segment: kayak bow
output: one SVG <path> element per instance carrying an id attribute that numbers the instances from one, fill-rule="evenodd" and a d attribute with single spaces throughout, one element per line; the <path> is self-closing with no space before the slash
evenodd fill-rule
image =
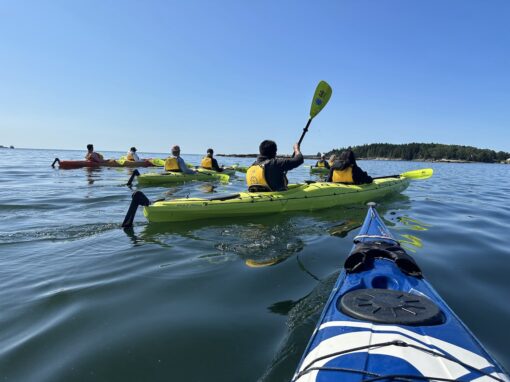
<path id="1" fill-rule="evenodd" d="M 355 245 L 335 285 L 292 381 L 388 381 L 392 380 L 419 381 L 427 380 L 442 381 L 509 381 L 507 373 L 487 352 L 480 343 L 425 279 L 416 263 L 392 236 L 378 215 L 374 207 L 370 206 L 367 216 L 359 233 L 354 239 Z"/>

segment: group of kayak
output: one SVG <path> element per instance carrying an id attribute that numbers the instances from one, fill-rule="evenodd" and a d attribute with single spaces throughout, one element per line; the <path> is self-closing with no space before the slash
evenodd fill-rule
<path id="1" fill-rule="evenodd" d="M 294 211 L 309 211 L 330 208 L 335 206 L 379 200 L 391 194 L 403 191 L 412 179 L 426 179 L 433 175 L 432 168 L 407 172 L 403 174 L 372 178 L 357 165 L 353 152 L 348 150 L 340 155 L 333 168 L 331 181 L 309 181 L 302 184 L 288 184 L 287 173 L 303 164 L 304 160 L 298 144 L 294 144 L 294 152 L 292 158 L 277 158 L 277 144 L 270 140 L 264 140 L 259 147 L 259 155 L 254 162 L 246 171 L 247 191 L 228 195 L 223 195 L 207 198 L 181 198 L 151 203 L 140 190 L 133 194 L 133 200 L 123 223 L 124 227 L 131 227 L 138 205 L 144 206 L 144 214 L 150 222 L 174 222 L 226 217 L 249 216 Z M 165 181 L 169 183 L 178 176 L 186 176 L 189 170 L 180 156 L 180 151 L 174 146 L 170 160 L 174 163 L 172 169 L 165 166 L 166 172 L 158 174 L 140 174 L 135 171 L 128 184 L 138 175 L 138 182 L 142 185 L 158 185 Z M 205 177 L 213 174 L 200 174 Z"/>
<path id="2" fill-rule="evenodd" d="M 508 374 L 486 350 L 425 279 L 419 267 L 392 236 L 371 204 L 359 233 L 354 239 L 354 246 L 334 287 L 291 382 L 320 381 L 489 381 L 510 382 Z M 324 181 L 310 181 L 303 184 L 289 184 L 286 174 L 304 163 L 304 158 L 300 151 L 300 144 L 312 120 L 326 105 L 331 95 L 331 87 L 323 80 L 317 87 L 312 102 L 309 119 L 291 158 L 277 158 L 277 144 L 267 139 L 259 145 L 259 155 L 252 165 L 245 169 L 235 168 L 230 170 L 246 172 L 247 191 L 210 198 L 186 198 L 152 202 L 140 191 L 135 191 L 122 227 L 131 228 L 138 206 L 144 206 L 144 214 L 150 222 L 169 222 L 266 214 L 289 211 L 307 211 L 334 207 L 338 205 L 376 201 L 393 193 L 403 191 L 413 179 L 427 179 L 433 175 L 432 169 L 423 169 L 381 177 L 371 177 L 358 166 L 353 152 L 349 149 L 328 163 L 323 156 L 312 170 L 329 174 Z M 210 148 L 197 169 L 190 169 L 180 156 L 180 146 L 173 146 L 169 158 L 140 160 L 133 146 L 124 159 L 106 160 L 89 145 L 85 161 L 55 161 L 63 168 L 106 166 L 144 167 L 157 166 L 164 167 L 165 172 L 157 174 L 138 174 L 138 184 L 156 185 L 185 177 L 207 180 L 227 177 L 228 170 L 219 166 Z"/>

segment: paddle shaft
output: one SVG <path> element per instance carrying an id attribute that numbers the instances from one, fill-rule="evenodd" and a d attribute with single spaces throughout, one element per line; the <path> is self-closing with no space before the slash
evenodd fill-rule
<path id="1" fill-rule="evenodd" d="M 302 134 L 297 144 L 299 148 L 308 130 L 312 120 L 312 118 L 310 117 L 304 129 L 303 130 Z M 292 158 L 296 157 L 295 156 L 295 153 L 293 151 Z"/>
<path id="2" fill-rule="evenodd" d="M 393 175 L 383 176 L 371 178 L 374 179 L 379 179 L 394 178 L 399 178 L 402 176 L 399 174 L 395 175 Z"/>
<path id="3" fill-rule="evenodd" d="M 308 130 L 312 120 L 312 118 L 310 117 L 304 129 L 303 130 L 302 134 L 298 142 L 298 146 L 300 146 Z"/>

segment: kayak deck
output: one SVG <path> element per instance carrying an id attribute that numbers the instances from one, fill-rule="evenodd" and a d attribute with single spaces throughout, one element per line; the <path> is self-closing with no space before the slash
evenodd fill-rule
<path id="1" fill-rule="evenodd" d="M 358 185 L 350 185 L 334 183 L 320 182 L 308 184 L 290 185 L 289 190 L 280 192 L 243 192 L 226 197 L 209 199 L 197 198 L 178 199 L 157 202 L 144 208 L 144 214 L 150 222 L 170 222 L 196 220 L 214 217 L 231 217 L 257 215 L 293 211 L 308 211 L 328 208 L 340 205 L 360 203 L 383 198 L 391 194 L 403 191 L 409 184 L 409 179 L 396 177 L 392 178 L 376 179 L 372 184 Z"/>
<path id="2" fill-rule="evenodd" d="M 332 291 L 295 375 L 292 381 L 361 381 L 376 380 L 380 381 L 403 380 L 510 381 L 503 368 L 491 357 L 475 337 L 422 276 L 418 267 L 393 238 L 373 208 L 370 208 L 364 224 L 355 240 L 356 244 Z"/>

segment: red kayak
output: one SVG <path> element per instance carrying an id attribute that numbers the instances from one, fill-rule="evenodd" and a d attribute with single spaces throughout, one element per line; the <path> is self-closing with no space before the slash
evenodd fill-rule
<path id="1" fill-rule="evenodd" d="M 55 163 L 59 163 L 59 168 L 64 169 L 75 169 L 87 167 L 91 168 L 102 167 L 128 167 L 132 168 L 141 167 L 152 167 L 157 165 L 150 160 L 137 161 L 113 160 L 106 160 L 101 162 L 97 162 L 85 160 L 59 160 L 57 157 L 51 166 L 54 167 Z"/>

